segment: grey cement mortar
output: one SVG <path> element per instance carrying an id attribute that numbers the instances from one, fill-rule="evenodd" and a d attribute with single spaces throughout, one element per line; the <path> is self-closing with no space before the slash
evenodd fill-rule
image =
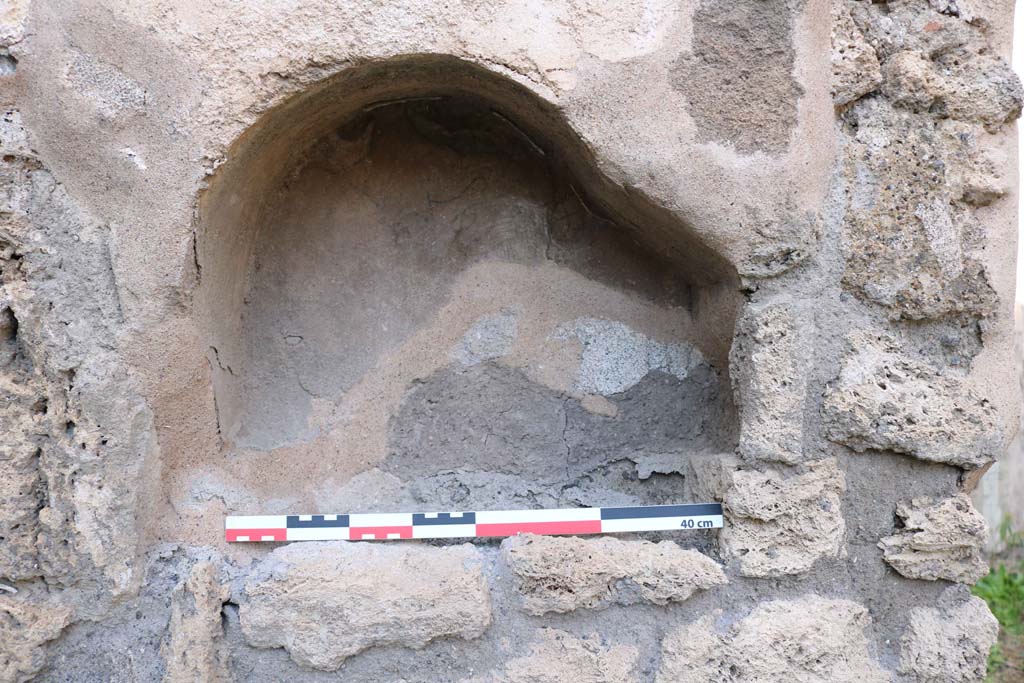
<path id="1" fill-rule="evenodd" d="M 732 449 L 734 410 L 719 373 L 705 364 L 693 368 L 683 379 L 658 371 L 648 373 L 634 387 L 608 397 L 619 409 L 615 418 L 586 412 L 579 400 L 531 382 L 520 372 L 487 362 L 466 369 L 445 369 L 413 387 L 391 422 L 390 452 L 380 468 L 409 483 L 417 503 L 433 509 L 504 509 L 510 507 L 540 507 L 553 504 L 588 505 L 667 503 L 684 496 L 681 475 L 655 475 L 640 481 L 637 463 L 653 455 L 676 461 L 676 469 L 683 471 L 688 452 L 725 451 Z"/>

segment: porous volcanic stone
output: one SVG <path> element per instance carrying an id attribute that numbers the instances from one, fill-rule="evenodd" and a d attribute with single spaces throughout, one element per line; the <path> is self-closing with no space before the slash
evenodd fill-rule
<path id="1" fill-rule="evenodd" d="M 489 596 L 476 549 L 470 545 L 436 548 L 428 546 L 340 542 L 292 544 L 274 551 L 261 563 L 246 582 L 240 609 L 240 625 L 248 643 L 255 647 L 284 647 L 296 662 L 316 669 L 335 670 L 350 656 L 375 645 L 399 645 L 418 649 L 437 638 L 451 636 L 473 639 L 482 634 L 491 621 Z"/>
<path id="2" fill-rule="evenodd" d="M 567 612 L 583 607 L 589 608 L 644 602 L 661 605 L 685 600 L 697 591 L 728 583 L 722 569 L 711 559 L 696 550 L 683 549 L 670 540 L 657 543 L 640 540 L 622 540 L 612 537 L 588 539 L 569 537 L 522 535 L 506 539 L 502 544 L 504 558 L 518 578 L 524 609 L 532 614 L 541 615 L 550 612 Z"/>
<path id="3" fill-rule="evenodd" d="M 961 493 L 938 502 L 926 497 L 898 504 L 895 512 L 904 524 L 896 533 L 881 540 L 878 545 L 883 550 L 885 561 L 901 574 L 909 578 L 929 580 L 943 579 L 972 585 L 988 573 L 988 564 L 982 556 L 987 537 L 987 527 L 984 517 L 975 509 L 969 496 Z"/>
<path id="4" fill-rule="evenodd" d="M 795 683 L 882 683 L 893 679 L 872 657 L 865 629 L 872 623 L 867 608 L 852 601 L 827 599 L 813 594 L 789 601 L 778 600 L 764 603 L 724 632 L 717 632 L 713 617 L 707 616 L 670 632 L 662 642 L 661 663 L 656 683 L 704 683 L 711 680 L 729 683 L 758 683 L 766 681 L 789 681 Z"/>

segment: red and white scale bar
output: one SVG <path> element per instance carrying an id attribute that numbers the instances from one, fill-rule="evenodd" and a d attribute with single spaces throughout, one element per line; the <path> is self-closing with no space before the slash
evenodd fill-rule
<path id="1" fill-rule="evenodd" d="M 721 504 L 713 503 L 672 505 L 535 510 L 461 512 L 389 513 L 314 515 L 228 516 L 225 523 L 226 541 L 231 542 L 262 542 L 460 538 L 502 537 L 525 533 L 552 535 L 614 533 L 669 530 L 703 530 L 723 527 Z"/>

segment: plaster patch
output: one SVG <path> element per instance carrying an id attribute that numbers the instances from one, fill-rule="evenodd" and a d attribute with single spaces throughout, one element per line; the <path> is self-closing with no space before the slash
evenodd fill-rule
<path id="1" fill-rule="evenodd" d="M 692 347 L 679 344 L 664 344 L 653 340 L 619 322 L 599 319 L 579 319 L 558 327 L 554 336 L 561 340 L 578 339 L 582 345 L 582 357 L 576 377 L 574 389 L 584 393 L 609 396 L 623 392 L 634 386 L 650 372 L 657 370 L 670 374 L 679 379 L 685 379 L 691 370 L 704 361 L 701 353 Z"/>
<path id="2" fill-rule="evenodd" d="M 453 360 L 465 366 L 473 365 L 484 361 L 497 359 L 509 353 L 515 341 L 517 333 L 517 314 L 510 310 L 504 310 L 499 313 L 483 316 L 475 321 L 471 327 L 452 350 L 450 354 Z"/>
<path id="3" fill-rule="evenodd" d="M 721 2 L 705 0 L 693 16 L 693 50 L 676 61 L 672 73 L 673 86 L 686 97 L 688 111 L 699 126 L 703 139 L 734 147 L 742 155 L 756 152 L 779 153 L 787 148 L 790 136 L 797 123 L 797 104 L 804 91 L 794 78 L 793 12 L 785 0 L 770 0 L 766 2 Z"/>
<path id="4" fill-rule="evenodd" d="M 998 623 L 982 599 L 968 594 L 964 587 L 951 587 L 942 594 L 936 606 L 921 606 L 911 611 L 909 624 L 900 641 L 900 672 L 906 674 L 917 683 L 966 683 L 982 680 L 986 671 L 986 660 L 992 647 L 996 642 L 999 629 Z"/>
<path id="5" fill-rule="evenodd" d="M 146 105 L 147 95 L 145 88 L 129 77 L 116 66 L 103 62 L 88 54 L 78 51 L 67 68 L 67 79 L 72 88 L 89 99 L 102 116 L 109 119 L 124 113 L 143 111 Z"/>

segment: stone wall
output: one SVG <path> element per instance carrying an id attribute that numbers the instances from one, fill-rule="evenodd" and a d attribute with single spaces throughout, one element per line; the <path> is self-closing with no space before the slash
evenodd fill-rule
<path id="1" fill-rule="evenodd" d="M 1024 92 L 1007 64 L 1011 4 L 971 0 L 693 0 L 395 3 L 11 0 L 0 12 L 0 387 L 0 681 L 301 681 L 509 683 L 742 681 L 980 681 L 996 621 L 967 588 L 985 572 L 986 525 L 969 496 L 1012 438 L 1020 416 L 1012 344 L 1017 182 L 1014 131 Z M 225 514 L 519 508 L 715 501 L 726 509 L 721 531 L 443 542 L 224 544 Z"/>

